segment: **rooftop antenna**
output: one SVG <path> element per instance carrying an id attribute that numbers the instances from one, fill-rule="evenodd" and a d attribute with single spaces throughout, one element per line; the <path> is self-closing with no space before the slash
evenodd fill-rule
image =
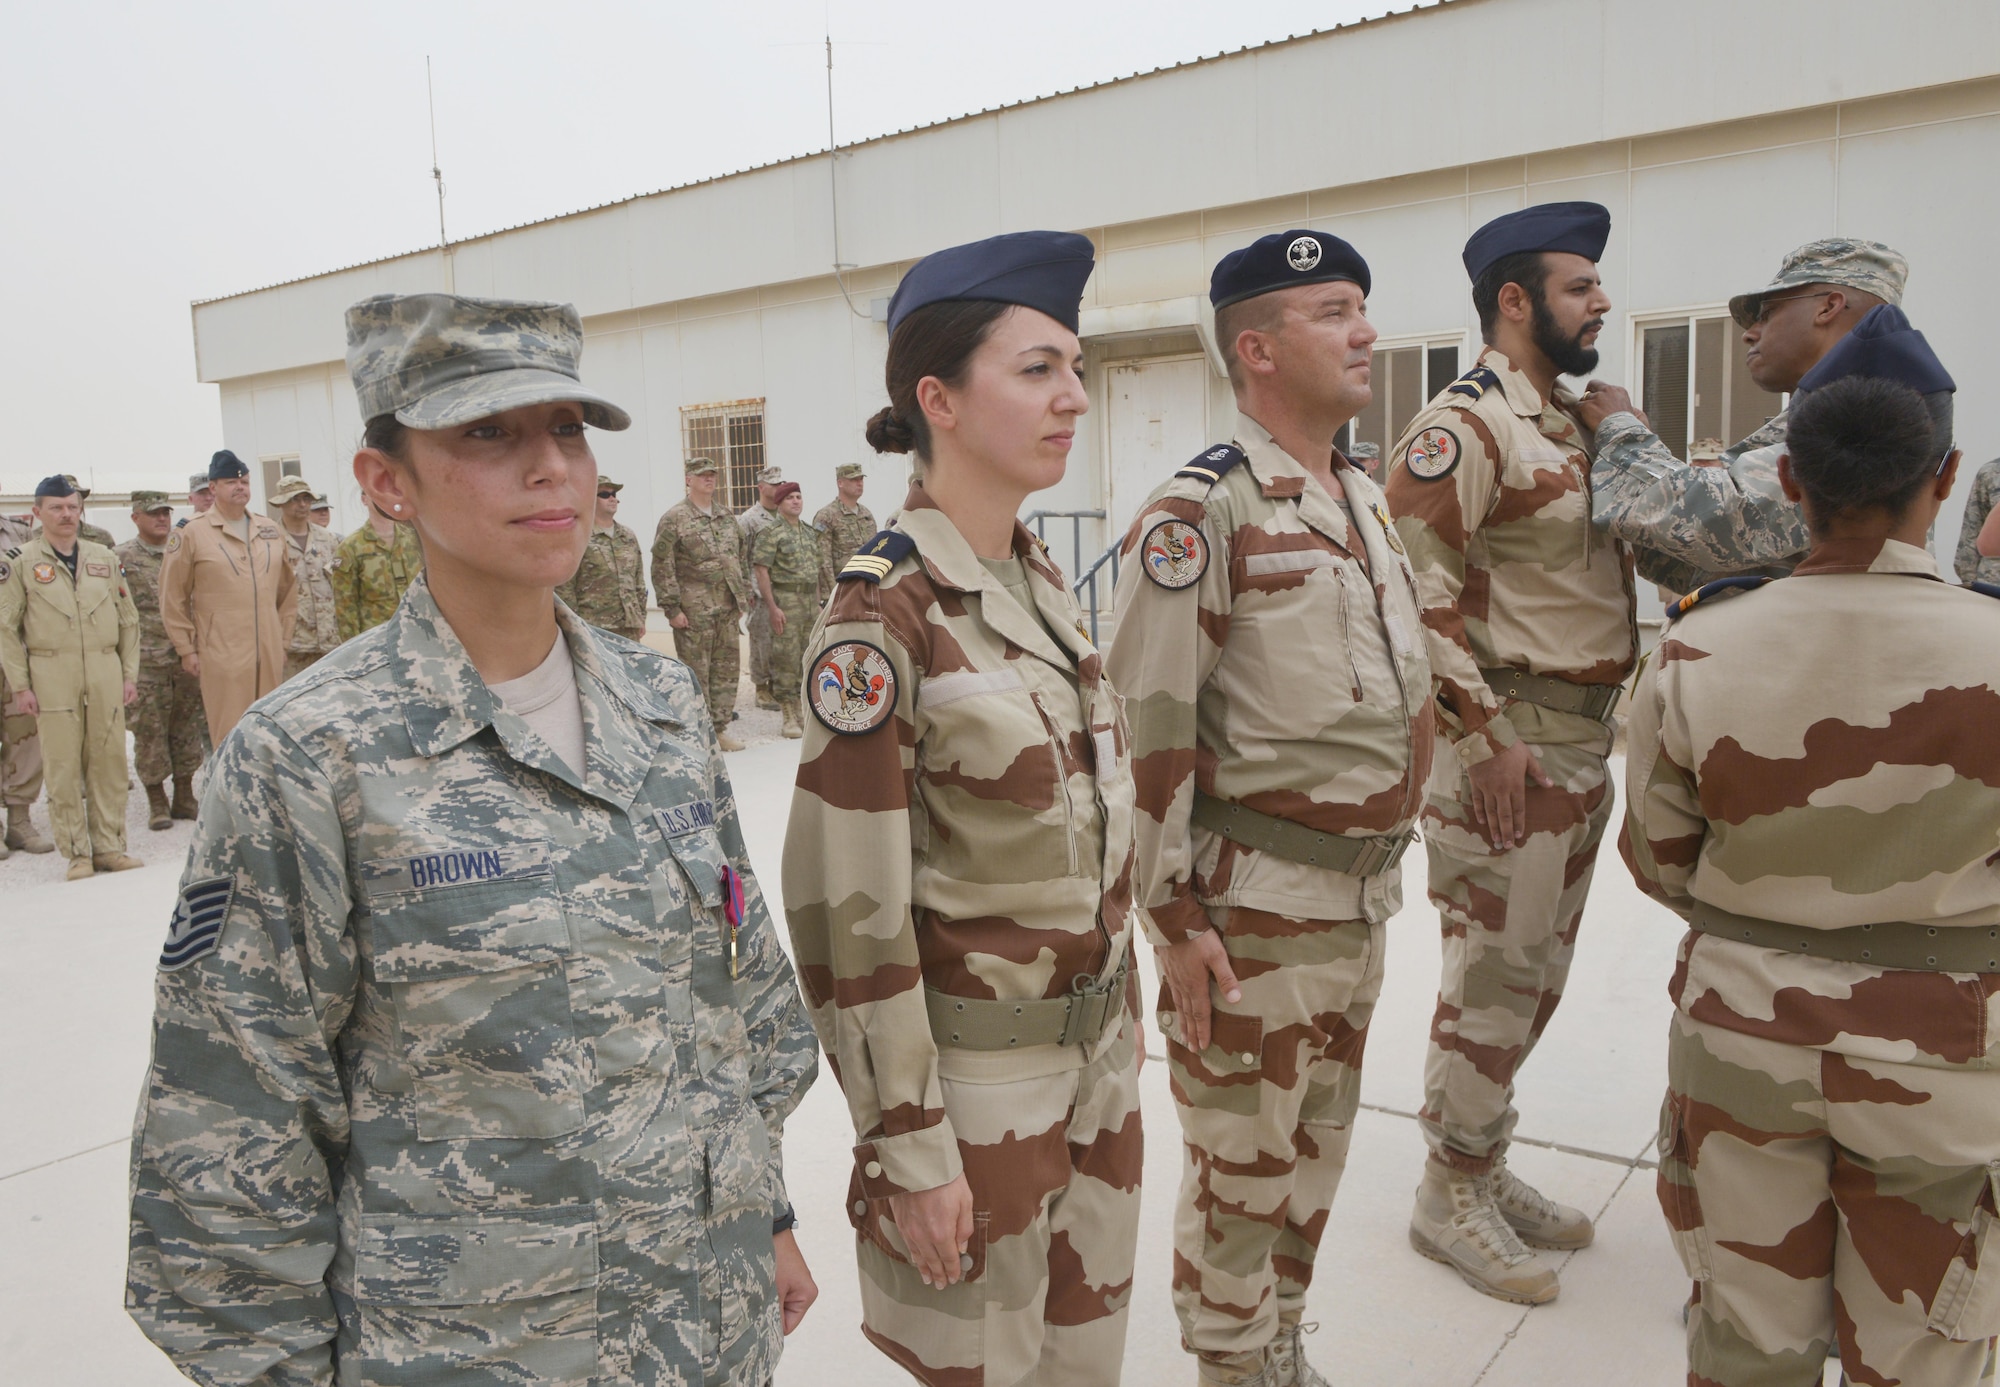
<path id="1" fill-rule="evenodd" d="M 857 267 L 842 261 L 840 251 L 840 223 L 838 209 L 837 176 L 838 148 L 835 138 L 833 70 L 834 52 L 829 25 L 825 38 L 830 201 L 834 258 L 832 267 L 836 282 L 849 309 L 856 317 L 871 318 L 871 314 L 856 307 L 842 276 L 844 270 Z"/>
<path id="2" fill-rule="evenodd" d="M 449 247 L 445 223 L 445 188 L 438 159 L 434 91 L 431 58 L 426 55 L 426 75 L 433 163 L 431 171 L 437 190 L 439 225 L 439 243 L 441 252 L 449 258 Z"/>

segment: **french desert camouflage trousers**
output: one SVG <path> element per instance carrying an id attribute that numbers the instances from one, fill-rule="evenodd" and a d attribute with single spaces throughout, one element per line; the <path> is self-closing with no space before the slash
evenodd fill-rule
<path id="1" fill-rule="evenodd" d="M 1519 846 L 1496 854 L 1473 815 L 1465 769 L 1447 764 L 1433 781 L 1423 820 L 1431 900 L 1440 912 L 1443 935 L 1441 980 L 1425 1067 L 1425 1102 L 1419 1119 L 1435 1160 L 1469 1174 L 1484 1174 L 1504 1151 L 1518 1118 L 1513 1105 L 1514 1077 L 1532 1051 L 1561 1001 L 1596 857 L 1613 805 L 1604 756 L 1583 748 L 1557 744 L 1533 748 L 1554 787 L 1526 786 L 1527 835 Z"/>
<path id="2" fill-rule="evenodd" d="M 43 781 L 43 766 L 37 719 L 33 716 L 4 710 L 13 703 L 14 690 L 0 678 L 0 801 L 6 805 L 23 807 L 32 805 L 41 792 Z"/>
<path id="3" fill-rule="evenodd" d="M 1817 1387 L 1833 1342 L 1847 1383 L 1963 1387 L 1991 1381 L 1994 1336 L 2000 1327 L 2000 1071 L 1933 1068 L 1849 1057 L 1719 1028 L 1677 1012 L 1672 1021 L 1657 1189 L 1677 1251 L 1695 1284 L 1687 1337 L 1690 1387 Z"/>
<path id="4" fill-rule="evenodd" d="M 162 785 L 169 777 L 191 777 L 203 760 L 202 728 L 206 724 L 198 680 L 177 665 L 140 667 L 136 699 L 127 710 L 127 723 L 134 736 L 134 767 L 142 786 Z"/>
<path id="5" fill-rule="evenodd" d="M 693 671 L 704 693 L 711 721 L 718 735 L 725 733 L 734 714 L 740 674 L 738 627 L 740 612 L 731 605 L 723 610 L 701 614 L 687 612 L 689 623 L 685 629 L 673 629 L 674 646 L 679 659 Z"/>
<path id="6" fill-rule="evenodd" d="M 1383 981 L 1385 928 L 1362 921 L 1298 920 L 1255 909 L 1209 906 L 1244 995 L 1232 1006 L 1212 994 L 1210 1047 L 1197 1053 L 1184 1046 L 1170 991 L 1162 984 L 1160 1026 L 1166 1037 L 1170 1082 L 1183 1135 L 1182 1179 L 1175 1210 L 1172 1295 L 1186 1348 L 1195 1353 L 1230 1354 L 1258 1351 L 1302 1315 L 1319 1243 L 1346 1161 L 1360 1094 L 1360 1075 L 1367 1030 Z"/>
<path id="7" fill-rule="evenodd" d="M 757 689 L 767 691 L 771 689 L 773 636 L 766 607 L 753 588 L 745 625 L 750 649 L 752 681 Z"/>
<path id="8" fill-rule="evenodd" d="M 954 1287 L 929 1288 L 907 1260 L 886 1200 L 867 1201 L 856 1176 L 848 1201 L 856 1231 L 864 1334 L 886 1355 L 929 1387 L 1109 1387 L 1120 1381 L 1139 1220 L 1143 1154 L 1134 1027 L 1127 1019 L 1116 1039 L 1083 1068 L 1019 1081 L 987 1084 L 941 1079 L 944 1108 L 955 1130 L 976 1213 L 968 1274 Z"/>

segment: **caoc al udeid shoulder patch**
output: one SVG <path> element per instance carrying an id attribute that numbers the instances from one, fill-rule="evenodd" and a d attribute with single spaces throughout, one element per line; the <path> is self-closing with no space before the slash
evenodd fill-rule
<path id="1" fill-rule="evenodd" d="M 895 670 L 886 654 L 874 645 L 860 641 L 843 641 L 829 647 L 816 659 L 808 686 L 808 703 L 815 717 L 832 732 L 843 735 L 861 735 L 872 731 L 886 723 L 895 710 L 898 691 Z"/>
<path id="2" fill-rule="evenodd" d="M 1146 533 L 1140 550 L 1146 576 L 1158 586 L 1171 590 L 1186 589 L 1200 580 L 1209 562 L 1209 547 L 1198 527 L 1178 518 L 1170 518 L 1157 523 Z"/>
<path id="3" fill-rule="evenodd" d="M 1439 426 L 1425 429 L 1412 441 L 1406 453 L 1403 465 L 1417 478 L 1428 481 L 1441 479 L 1451 474 L 1459 462 L 1461 451 L 1459 440 L 1451 430 Z"/>
<path id="4" fill-rule="evenodd" d="M 166 941 L 158 963 L 160 971 L 173 971 L 184 967 L 217 949 L 234 889 L 234 879 L 229 876 L 191 881 L 180 892 Z"/>

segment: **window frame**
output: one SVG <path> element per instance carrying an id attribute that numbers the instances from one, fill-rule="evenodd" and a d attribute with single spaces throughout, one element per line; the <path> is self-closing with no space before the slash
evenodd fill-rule
<path id="1" fill-rule="evenodd" d="M 697 456 L 712 456 L 721 469 L 718 496 L 730 513 L 739 515 L 758 500 L 755 477 L 769 462 L 767 397 L 747 397 L 678 407 L 683 463 Z M 713 447 L 707 441 L 697 448 L 694 441 L 698 427 L 714 423 L 721 438 Z M 734 425 L 755 418 L 757 439 L 753 442 L 738 442 Z M 751 456 L 739 456 L 739 450 Z"/>
<path id="2" fill-rule="evenodd" d="M 1700 366 L 1699 323 L 1720 318 L 1725 324 L 1725 351 L 1731 351 L 1740 334 L 1725 300 L 1633 313 L 1628 318 L 1631 335 L 1631 393 L 1634 403 L 1651 420 L 1653 409 L 1646 397 L 1645 343 L 1647 330 L 1682 326 L 1688 331 L 1687 401 L 1683 423 L 1686 442 L 1681 461 L 1689 461 L 1697 443 L 1696 418 L 1699 407 L 1697 385 Z M 1729 425 L 1730 401 L 1727 397 L 1719 407 L 1724 435 L 1736 432 Z M 1791 392 L 1777 393 L 1778 414 L 1789 408 Z M 1720 441 L 1726 449 L 1748 433 L 1724 438 Z M 1726 390 L 1731 377 L 1730 362 L 1726 361 L 1722 377 Z"/>
<path id="3" fill-rule="evenodd" d="M 1387 353 L 1416 348 L 1423 367 L 1423 379 L 1417 413 L 1421 412 L 1451 381 L 1430 381 L 1430 353 L 1434 350 L 1449 347 L 1457 350 L 1459 366 L 1452 379 L 1456 380 L 1470 368 L 1477 354 L 1471 347 L 1472 332 L 1462 328 L 1379 336 L 1373 345 L 1372 354 L 1377 360 Z M 1382 475 L 1386 476 L 1391 453 L 1400 435 L 1398 430 L 1381 440 Z M 1355 443 L 1355 420 L 1350 420 L 1336 437 L 1336 443 L 1344 453 Z M 1383 415 L 1385 426 L 1393 421 L 1386 400 Z M 1382 382 L 1371 377 L 1372 382 L 1380 387 Z"/>

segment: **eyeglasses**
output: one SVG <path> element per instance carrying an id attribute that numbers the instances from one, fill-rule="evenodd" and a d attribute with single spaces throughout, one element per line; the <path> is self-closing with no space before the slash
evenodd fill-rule
<path id="1" fill-rule="evenodd" d="M 609 490 L 601 490 L 596 493 L 598 500 L 612 500 L 617 498 L 618 492 Z"/>
<path id="2" fill-rule="evenodd" d="M 1747 328 L 1754 325 L 1762 325 L 1769 321 L 1773 307 L 1780 304 L 1798 300 L 1828 297 L 1834 291 L 1820 291 L 1820 292 L 1782 296 L 1768 296 L 1760 299 L 1755 315 L 1738 315 L 1737 319 L 1738 325 Z"/>

